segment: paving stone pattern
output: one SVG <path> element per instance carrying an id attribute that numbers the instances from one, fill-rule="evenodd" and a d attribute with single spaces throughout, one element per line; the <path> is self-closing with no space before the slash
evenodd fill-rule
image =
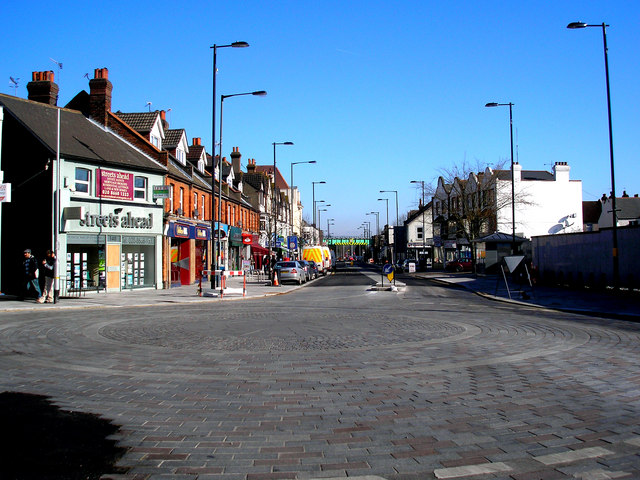
<path id="1" fill-rule="evenodd" d="M 114 437 L 127 451 L 117 466 L 130 468 L 126 474 L 105 475 L 104 479 L 190 479 L 251 480 L 355 477 L 397 479 L 464 478 L 479 479 L 640 478 L 640 325 L 494 304 L 464 292 L 435 287 L 406 287 L 400 292 L 370 292 L 358 285 L 327 279 L 325 292 L 315 287 L 268 299 L 210 305 L 169 306 L 106 310 L 7 313 L 0 318 L 0 389 L 48 395 L 63 409 L 99 414 L 122 428 Z"/>

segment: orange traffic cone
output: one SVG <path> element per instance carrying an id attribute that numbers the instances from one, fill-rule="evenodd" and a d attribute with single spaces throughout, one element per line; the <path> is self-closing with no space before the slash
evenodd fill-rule
<path id="1" fill-rule="evenodd" d="M 280 286 L 279 283 L 278 279 L 278 275 L 277 271 L 274 271 L 274 275 L 273 286 Z"/>

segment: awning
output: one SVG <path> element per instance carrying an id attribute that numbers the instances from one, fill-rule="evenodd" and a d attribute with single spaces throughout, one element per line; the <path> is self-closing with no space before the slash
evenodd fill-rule
<path id="1" fill-rule="evenodd" d="M 261 256 L 270 254 L 268 249 L 257 244 L 251 244 L 251 249 L 252 255 L 259 255 Z"/>

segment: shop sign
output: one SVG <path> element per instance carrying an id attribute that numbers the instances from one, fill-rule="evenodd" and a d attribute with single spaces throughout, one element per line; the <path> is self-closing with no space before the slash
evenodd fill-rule
<path id="1" fill-rule="evenodd" d="M 98 197 L 123 200 L 133 200 L 133 173 L 128 173 L 109 170 L 99 169 L 98 168 L 96 176 L 96 192 Z"/>
<path id="2" fill-rule="evenodd" d="M 160 199 L 166 199 L 170 198 L 170 187 L 167 185 L 155 185 L 151 188 L 153 189 L 152 196 L 153 200 Z"/>
<path id="3" fill-rule="evenodd" d="M 149 214 L 141 217 L 133 216 L 130 211 L 123 215 L 111 213 L 107 215 L 99 215 L 86 212 L 84 218 L 79 220 L 79 226 L 84 227 L 122 228 L 139 229 L 153 229 L 153 214 Z"/>
<path id="4" fill-rule="evenodd" d="M 195 229 L 196 235 L 196 239 L 199 240 L 209 240 L 209 228 L 203 227 L 197 227 L 196 225 Z"/>
<path id="5" fill-rule="evenodd" d="M 239 245 L 243 243 L 242 235 L 242 231 L 240 228 L 231 226 L 229 228 L 229 239 L 231 243 L 237 244 Z"/>
<path id="6" fill-rule="evenodd" d="M 251 244 L 253 239 L 253 235 L 251 234 L 244 234 L 243 232 L 242 237 L 242 243 L 245 245 L 249 245 Z"/>
<path id="7" fill-rule="evenodd" d="M 168 227 L 167 236 L 174 238 L 178 238 L 202 240 L 208 240 L 210 237 L 208 228 L 187 224 L 174 222 L 170 222 Z"/>
<path id="8" fill-rule="evenodd" d="M 11 184 L 9 183 L 0 183 L 0 202 L 11 202 Z"/>

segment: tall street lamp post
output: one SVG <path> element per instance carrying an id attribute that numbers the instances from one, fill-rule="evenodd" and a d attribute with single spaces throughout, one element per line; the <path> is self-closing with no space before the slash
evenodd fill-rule
<path id="1" fill-rule="evenodd" d="M 331 225 L 335 225 L 334 220 L 336 220 L 332 218 L 328 218 L 327 221 L 327 237 L 329 238 L 331 237 L 330 232 L 330 227 Z"/>
<path id="2" fill-rule="evenodd" d="M 318 224 L 320 224 L 320 212 L 325 211 L 329 211 L 325 208 L 323 209 L 318 209 L 318 215 L 317 220 L 318 218 Z M 323 206 L 331 206 L 330 204 L 326 204 Z M 318 242 L 319 244 L 320 242 L 320 237 Z M 321 230 L 320 228 L 319 230 Z"/>
<path id="3" fill-rule="evenodd" d="M 318 163 L 314 160 L 310 161 L 291 162 L 291 166 L 290 179 L 291 183 L 290 188 L 290 197 L 291 195 L 290 204 L 290 213 L 291 231 L 291 235 L 294 236 L 294 221 L 293 217 L 294 207 L 293 209 L 294 201 L 294 197 L 293 192 L 294 184 L 293 180 L 294 176 L 294 171 L 293 166 L 299 164 L 313 164 Z"/>
<path id="4" fill-rule="evenodd" d="M 379 235 L 379 212 L 377 211 L 371 211 L 373 212 L 368 213 L 372 215 L 375 214 L 376 216 L 376 235 Z"/>
<path id="5" fill-rule="evenodd" d="M 513 103 L 504 103 L 490 102 L 484 106 L 487 107 L 509 106 L 510 135 L 511 155 L 511 196 L 512 218 L 512 240 L 511 253 L 513 256 L 516 252 L 515 227 L 515 188 L 514 165 L 513 131 L 512 112 Z"/>
<path id="6" fill-rule="evenodd" d="M 273 174 L 274 188 L 272 198 L 273 229 L 274 229 L 273 238 L 273 243 L 274 247 L 277 235 L 277 204 L 279 199 L 279 195 L 277 195 L 278 189 L 277 191 L 276 156 L 276 145 L 285 145 L 289 146 L 294 145 L 293 142 L 287 141 L 285 142 L 273 142 Z"/>
<path id="7" fill-rule="evenodd" d="M 251 95 L 256 96 L 266 96 L 267 92 L 262 90 L 257 91 L 226 95 L 221 95 L 220 100 L 220 119 L 219 144 L 218 169 L 219 182 L 218 189 L 218 223 L 216 247 L 216 267 L 214 271 L 220 268 L 222 264 L 220 231 L 222 218 L 222 175 L 223 171 L 222 156 L 223 149 L 222 145 L 223 129 L 223 110 L 224 100 L 231 97 Z M 222 294 L 222 282 L 220 282 L 221 296 Z"/>
<path id="8" fill-rule="evenodd" d="M 396 211 L 396 221 L 395 225 L 399 225 L 398 205 L 398 191 L 393 191 L 389 190 L 391 191 L 380 191 L 380 193 L 395 193 Z"/>
<path id="9" fill-rule="evenodd" d="M 316 220 L 315 195 L 315 185 L 318 184 L 324 184 L 327 182 L 323 181 L 315 181 L 317 182 L 312 182 L 312 186 L 313 214 L 313 241 L 315 245 Z"/>
<path id="10" fill-rule="evenodd" d="M 216 110 L 215 106 L 216 98 L 216 76 L 217 70 L 216 66 L 217 60 L 217 49 L 230 47 L 233 48 L 242 48 L 249 47 L 249 43 L 242 41 L 238 41 L 225 45 L 214 45 L 210 47 L 213 51 L 213 64 L 212 87 L 213 92 L 212 97 L 212 166 L 212 181 L 211 204 L 210 208 L 211 214 L 211 234 L 213 239 L 215 228 L 215 222 L 214 213 L 215 207 L 214 203 L 215 191 L 214 187 L 215 181 L 215 144 L 215 124 Z M 213 272 L 211 276 L 211 288 L 215 290 L 215 284 L 216 278 L 215 271 L 217 268 L 217 257 L 219 253 L 220 243 L 219 236 L 219 232 L 217 232 L 216 252 L 212 256 L 211 268 Z M 219 181 L 219 192 L 221 189 L 221 175 Z M 221 162 L 218 169 L 221 173 Z M 220 151 L 220 159 L 222 154 Z"/>
<path id="11" fill-rule="evenodd" d="M 379 198 L 378 201 L 385 201 L 386 203 L 386 215 L 387 233 L 387 237 L 388 239 L 389 227 L 389 222 L 388 203 L 388 198 Z M 391 254 L 392 264 L 394 260 L 393 250 L 391 247 Z"/>
<path id="12" fill-rule="evenodd" d="M 607 98 L 609 139 L 611 187 L 612 207 L 612 233 L 613 247 L 612 251 L 613 259 L 613 279 L 614 289 L 617 289 L 619 285 L 619 266 L 618 247 L 617 224 L 616 196 L 615 191 L 614 160 L 611 107 L 608 57 L 608 49 L 606 35 L 606 29 L 609 25 L 603 22 L 602 24 L 589 24 L 581 22 L 572 22 L 566 26 L 570 29 L 579 29 L 589 27 L 601 27 L 603 35 L 605 70 Z"/>
<path id="13" fill-rule="evenodd" d="M 425 217 L 425 185 L 423 180 L 419 181 L 413 180 L 409 183 L 421 184 L 422 192 L 422 210 L 421 214 L 422 218 L 422 255 L 424 256 L 426 253 Z M 420 259 L 420 255 L 418 255 L 418 259 Z M 425 263 L 426 266 L 426 260 Z"/>

